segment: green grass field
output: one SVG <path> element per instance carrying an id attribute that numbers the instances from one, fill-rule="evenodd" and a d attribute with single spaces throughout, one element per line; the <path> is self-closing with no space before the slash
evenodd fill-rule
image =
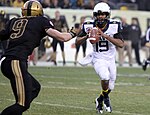
<path id="1" fill-rule="evenodd" d="M 23 115 L 97 115 L 95 108 L 95 104 L 94 102 L 95 98 L 99 95 L 100 91 L 100 86 L 99 77 L 95 73 L 94 69 L 91 67 L 30 67 L 29 70 L 41 84 L 42 88 L 40 93 L 38 97 L 32 102 L 30 109 Z M 150 68 L 145 72 L 140 68 L 118 68 L 118 71 L 116 85 L 114 91 L 110 94 L 112 107 L 114 108 L 112 114 L 104 112 L 104 115 L 150 115 L 150 79 L 149 81 L 150 73 Z M 12 93 L 8 79 L 6 79 L 0 72 L 0 112 L 8 105 L 14 103 L 14 97 Z"/>

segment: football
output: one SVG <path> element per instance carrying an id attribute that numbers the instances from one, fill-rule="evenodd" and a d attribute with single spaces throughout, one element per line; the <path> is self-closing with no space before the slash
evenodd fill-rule
<path id="1" fill-rule="evenodd" d="M 89 32 L 89 34 L 88 38 L 91 44 L 94 44 L 99 41 L 98 29 L 95 27 Z"/>

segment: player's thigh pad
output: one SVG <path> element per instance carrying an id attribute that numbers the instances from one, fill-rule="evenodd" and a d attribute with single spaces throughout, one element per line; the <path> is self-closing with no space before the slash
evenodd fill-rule
<path id="1" fill-rule="evenodd" d="M 110 77 L 108 66 L 108 62 L 106 60 L 96 59 L 93 64 L 94 68 L 96 72 L 99 76 L 101 80 L 109 80 L 110 79 L 109 75 Z"/>

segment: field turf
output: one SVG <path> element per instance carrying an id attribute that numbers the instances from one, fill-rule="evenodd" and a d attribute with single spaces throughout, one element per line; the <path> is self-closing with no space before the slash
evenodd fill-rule
<path id="1" fill-rule="evenodd" d="M 24 115 L 97 115 L 95 108 L 95 104 L 94 102 L 95 98 L 99 95 L 100 91 L 100 86 L 99 77 L 95 73 L 94 69 L 91 67 L 29 67 L 30 73 L 35 76 L 36 79 L 41 83 L 42 87 L 41 91 L 39 95 L 33 102 L 30 108 Z M 118 68 L 118 72 L 117 76 L 116 85 L 114 91 L 110 94 L 113 111 L 111 114 L 104 112 L 104 115 L 150 115 L 150 67 L 144 72 L 141 68 L 137 68 L 131 67 L 132 68 L 122 67 L 123 68 Z M 0 72 L 0 112 L 8 105 L 14 103 L 14 97 L 12 94 L 8 78 L 7 80 Z"/>

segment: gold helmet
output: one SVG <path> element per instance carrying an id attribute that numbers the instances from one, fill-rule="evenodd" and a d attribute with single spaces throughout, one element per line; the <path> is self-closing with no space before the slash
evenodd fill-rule
<path id="1" fill-rule="evenodd" d="M 44 43 L 45 48 L 50 48 L 51 46 L 51 42 L 49 38 L 47 36 L 46 39 Z"/>
<path id="2" fill-rule="evenodd" d="M 32 1 L 27 1 L 23 6 L 21 9 L 22 11 L 22 15 L 25 16 L 42 16 L 43 14 L 43 10 L 42 6 L 39 2 L 35 0 L 30 0 Z"/>

